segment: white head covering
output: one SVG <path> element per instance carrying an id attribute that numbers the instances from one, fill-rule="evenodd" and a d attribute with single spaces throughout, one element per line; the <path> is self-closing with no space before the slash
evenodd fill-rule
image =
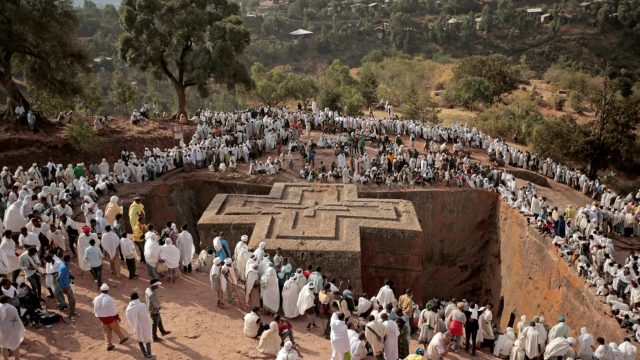
<path id="1" fill-rule="evenodd" d="M 241 237 L 241 241 L 246 243 L 248 240 L 248 236 L 246 235 L 242 235 Z"/>
<path id="2" fill-rule="evenodd" d="M 110 202 L 113 203 L 117 203 L 119 200 L 120 199 L 116 196 L 112 196 L 110 199 Z"/>

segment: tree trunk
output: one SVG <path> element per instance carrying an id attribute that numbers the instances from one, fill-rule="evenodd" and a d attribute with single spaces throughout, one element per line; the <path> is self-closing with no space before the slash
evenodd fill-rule
<path id="1" fill-rule="evenodd" d="M 30 104 L 23 95 L 18 88 L 15 82 L 12 77 L 11 54 L 6 54 L 3 59 L 3 64 L 1 84 L 7 93 L 8 103 L 8 108 L 6 114 L 7 117 L 13 118 L 15 114 L 14 113 L 16 107 L 21 104 L 25 108 L 25 112 L 28 112 L 30 108 Z"/>
<path id="2" fill-rule="evenodd" d="M 182 85 L 178 84 L 174 84 L 174 86 L 176 93 L 178 101 L 178 107 L 176 117 L 176 119 L 179 119 L 181 114 L 184 114 L 186 118 L 187 117 L 186 106 L 186 95 L 185 93 L 186 87 Z"/>

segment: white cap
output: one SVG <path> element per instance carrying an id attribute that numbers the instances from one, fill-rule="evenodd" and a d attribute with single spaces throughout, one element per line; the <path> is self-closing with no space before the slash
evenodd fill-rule
<path id="1" fill-rule="evenodd" d="M 109 286 L 105 283 L 103 283 L 100 287 L 100 291 L 109 291 Z"/>

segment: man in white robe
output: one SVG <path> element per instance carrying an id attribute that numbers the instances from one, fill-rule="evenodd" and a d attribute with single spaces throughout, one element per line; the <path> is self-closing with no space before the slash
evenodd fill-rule
<path id="1" fill-rule="evenodd" d="M 632 360 L 636 359 L 636 354 L 637 350 L 636 348 L 631 342 L 630 338 L 624 338 L 624 342 L 619 345 L 618 349 L 621 353 L 624 359 L 625 360 Z"/>
<path id="2" fill-rule="evenodd" d="M 576 355 L 575 350 L 571 347 L 577 343 L 575 339 L 570 337 L 566 338 L 559 337 L 550 341 L 547 345 L 544 352 L 543 358 L 546 360 L 559 357 L 565 359 L 570 358 L 575 359 Z"/>
<path id="3" fill-rule="evenodd" d="M 387 335 L 387 327 L 383 323 L 376 321 L 374 316 L 370 315 L 368 318 L 368 322 L 365 328 L 365 336 L 373 351 L 373 354 L 376 359 L 381 358 L 384 352 L 385 338 Z"/>
<path id="4" fill-rule="evenodd" d="M 171 239 L 167 238 L 164 245 L 160 247 L 160 258 L 166 265 L 168 270 L 167 275 L 168 279 L 173 282 L 179 277 L 180 273 L 179 267 L 180 265 L 180 256 L 181 258 L 180 250 L 173 244 Z"/>
<path id="5" fill-rule="evenodd" d="M 393 291 L 390 286 L 390 282 L 391 281 L 387 280 L 384 286 L 380 288 L 380 289 L 377 296 L 376 296 L 382 308 L 386 308 L 386 304 L 391 304 L 396 300 Z"/>
<path id="6" fill-rule="evenodd" d="M 248 235 L 241 235 L 241 241 L 237 243 L 235 248 L 234 255 L 234 266 L 237 277 L 244 281 L 246 280 L 246 264 L 251 254 L 248 250 L 248 244 L 247 246 L 248 239 Z"/>
<path id="7" fill-rule="evenodd" d="M 591 359 L 593 355 L 593 350 L 595 343 L 593 336 L 589 333 L 587 327 L 582 327 L 580 331 L 580 335 L 578 337 L 578 357 L 585 359 Z"/>
<path id="8" fill-rule="evenodd" d="M 252 264 L 247 263 L 248 267 L 250 264 L 251 266 L 246 273 L 245 290 L 245 301 L 249 308 L 260 306 L 259 302 L 260 294 L 259 287 L 260 279 L 257 268 L 257 264 Z"/>
<path id="9" fill-rule="evenodd" d="M 117 234 L 113 232 L 110 225 L 105 226 L 105 232 L 102 236 L 101 241 L 101 245 L 108 261 L 110 265 L 111 273 L 113 275 L 117 278 L 120 274 L 120 260 L 118 250 L 120 244 L 120 240 Z"/>
<path id="10" fill-rule="evenodd" d="M 19 359 L 18 349 L 20 345 L 24 340 L 25 330 L 17 310 L 13 305 L 9 304 L 9 297 L 4 295 L 0 296 L 0 347 L 2 350 L 2 355 L 4 359 L 9 359 L 10 351 L 16 359 Z"/>
<path id="11" fill-rule="evenodd" d="M 307 330 L 312 327 L 318 327 L 315 324 L 316 315 L 315 314 L 315 295 L 314 291 L 315 285 L 313 282 L 308 282 L 300 291 L 297 301 L 297 306 L 299 315 L 307 315 Z"/>
<path id="12" fill-rule="evenodd" d="M 95 246 L 99 246 L 100 242 L 97 237 L 95 233 L 91 233 L 91 228 L 85 224 L 82 228 L 82 234 L 78 238 L 77 250 L 79 265 L 79 267 L 82 272 L 91 270 L 91 267 L 87 261 L 85 261 L 85 251 L 89 248 L 90 244 L 89 243 L 92 239 L 96 242 Z"/>
<path id="13" fill-rule="evenodd" d="M 494 356 L 499 357 L 505 359 L 509 358 L 515 341 L 515 333 L 513 328 L 509 327 L 506 330 L 505 334 L 499 335 L 496 341 L 493 352 Z"/>
<path id="14" fill-rule="evenodd" d="M 398 359 L 398 338 L 400 334 L 399 329 L 395 321 L 388 319 L 388 314 L 384 313 L 381 316 L 382 323 L 384 324 L 387 329 L 387 334 L 384 340 L 384 355 L 385 359 Z"/>
<path id="15" fill-rule="evenodd" d="M 182 227 L 182 230 L 178 236 L 177 241 L 177 246 L 180 252 L 180 264 L 182 267 L 184 272 L 192 273 L 192 260 L 195 253 L 195 248 L 192 235 L 187 231 L 187 226 L 185 223 Z"/>
<path id="16" fill-rule="evenodd" d="M 11 278 L 12 282 L 15 282 L 20 272 L 18 261 L 18 256 L 16 255 L 16 251 L 15 242 L 11 238 L 11 230 L 5 230 L 4 236 L 0 242 L 0 274 L 5 274 L 7 278 Z"/>
<path id="17" fill-rule="evenodd" d="M 155 359 L 155 355 L 151 354 L 152 326 L 152 322 L 146 303 L 139 301 L 139 296 L 135 291 L 131 295 L 131 300 L 126 309 L 126 318 L 138 343 L 145 359 Z"/>
<path id="18" fill-rule="evenodd" d="M 528 327 L 523 330 L 524 346 L 524 351 L 527 358 L 533 359 L 539 356 L 542 352 L 540 345 L 540 335 L 535 322 L 533 320 Z"/>
<path id="19" fill-rule="evenodd" d="M 280 294 L 278 284 L 278 278 L 274 268 L 270 266 L 261 277 L 260 283 L 261 285 L 261 295 L 263 303 L 264 309 L 274 314 L 278 312 L 280 304 Z"/>
<path id="20" fill-rule="evenodd" d="M 213 289 L 216 300 L 217 307 L 223 307 L 223 303 L 224 293 L 226 290 L 226 280 L 221 272 L 222 268 L 221 261 L 219 257 L 215 257 L 210 273 L 211 288 Z"/>
<path id="21" fill-rule="evenodd" d="M 330 325 L 331 330 L 330 333 L 330 340 L 332 348 L 332 353 L 331 360 L 344 360 L 344 354 L 350 351 L 350 343 L 348 334 L 348 330 L 344 320 L 344 314 L 340 313 L 334 318 L 332 318 Z"/>
<path id="22" fill-rule="evenodd" d="M 282 291 L 282 305 L 284 314 L 286 318 L 293 319 L 299 315 L 299 311 L 297 307 L 297 302 L 300 289 L 298 286 L 297 277 L 296 273 L 284 283 Z"/>

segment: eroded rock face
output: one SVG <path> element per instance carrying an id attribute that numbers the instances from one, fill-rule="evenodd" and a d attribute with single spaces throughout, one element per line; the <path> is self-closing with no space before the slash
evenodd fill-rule
<path id="1" fill-rule="evenodd" d="M 372 187 L 359 189 L 358 198 L 393 199 L 408 200 L 412 203 L 422 231 L 418 239 L 388 236 L 373 229 L 360 233 L 361 238 L 370 239 L 360 244 L 361 254 L 335 251 L 329 252 L 311 246 L 293 249 L 284 253 L 293 259 L 294 266 L 304 268 L 309 264 L 324 265 L 328 275 L 344 281 L 351 281 L 357 289 L 364 289 L 371 297 L 380 288 L 383 279 L 394 273 L 401 284 L 413 287 L 421 306 L 430 297 L 448 298 L 455 297 L 484 302 L 489 301 L 494 304 L 494 316 L 503 330 L 508 324 L 511 312 L 518 318 L 525 313 L 530 320 L 534 315 L 544 315 L 549 325 L 553 325 L 559 315 L 565 315 L 573 335 L 577 335 L 581 326 L 586 326 L 594 333 L 606 335 L 608 340 L 621 341 L 624 336 L 615 320 L 607 314 L 607 310 L 578 276 L 559 256 L 553 246 L 534 229 L 528 226 L 525 218 L 499 200 L 497 194 L 471 189 L 422 189 L 410 191 L 381 191 Z M 180 178 L 155 185 L 144 197 L 149 221 L 160 226 L 171 218 L 179 224 L 188 223 L 198 244 L 210 246 L 212 238 L 211 230 L 200 234 L 195 230 L 197 222 L 216 194 L 241 194 L 268 195 L 272 189 L 269 184 L 233 183 L 195 177 L 191 179 Z M 412 277 L 411 271 L 394 265 L 411 264 L 406 260 L 419 255 L 419 264 L 409 265 L 419 272 L 418 277 Z M 372 271 L 365 266 L 372 261 L 389 267 L 384 271 Z M 251 234 L 254 228 L 250 226 L 236 228 L 233 232 Z M 232 245 L 239 239 L 227 236 Z M 398 286 L 396 290 L 399 296 L 405 289 Z"/>

